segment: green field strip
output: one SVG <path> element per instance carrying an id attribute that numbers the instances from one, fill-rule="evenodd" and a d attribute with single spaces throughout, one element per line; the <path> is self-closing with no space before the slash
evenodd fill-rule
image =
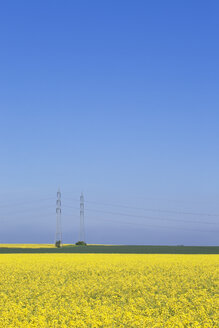
<path id="1" fill-rule="evenodd" d="M 107 254 L 219 254 L 219 246 L 155 246 L 133 245 L 128 245 L 114 246 L 92 245 L 90 246 L 66 246 L 59 248 L 34 248 L 4 247 L 0 247 L 0 254 L 14 254 L 12 253 L 20 254 L 25 253 L 23 254 L 46 253 L 80 253 Z"/>

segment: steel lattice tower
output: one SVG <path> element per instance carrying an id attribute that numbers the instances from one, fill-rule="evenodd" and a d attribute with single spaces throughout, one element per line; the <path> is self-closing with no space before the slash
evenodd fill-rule
<path id="1" fill-rule="evenodd" d="M 85 235 L 84 220 L 84 198 L 83 193 L 81 193 L 80 200 L 80 241 L 86 242 L 85 241 Z"/>
<path id="2" fill-rule="evenodd" d="M 59 247 L 62 245 L 62 237 L 61 220 L 61 193 L 59 188 L 57 193 L 56 210 L 56 230 L 55 245 Z"/>

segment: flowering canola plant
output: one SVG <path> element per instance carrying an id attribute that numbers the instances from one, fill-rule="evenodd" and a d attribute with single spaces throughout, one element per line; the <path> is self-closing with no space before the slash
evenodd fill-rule
<path id="1" fill-rule="evenodd" d="M 162 255 L 82 254 L 1 254 L 0 259 L 0 327 L 15 328 L 48 327 L 76 327 L 80 328 L 111 327 L 150 327 L 203 327 L 207 328 L 218 327 L 219 318 L 217 317 L 218 301 L 217 292 L 219 255 Z"/>

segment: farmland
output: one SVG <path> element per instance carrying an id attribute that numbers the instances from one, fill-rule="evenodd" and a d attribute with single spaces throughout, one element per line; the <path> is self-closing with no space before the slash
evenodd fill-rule
<path id="1" fill-rule="evenodd" d="M 122 254 L 0 254 L 0 279 L 1 287 L 0 310 L 0 327 L 76 327 L 80 328 L 95 327 L 202 327 L 208 328 L 217 327 L 218 318 L 216 310 L 218 305 L 216 292 L 218 280 L 218 273 L 219 255 L 213 255 Z"/>
<path id="2" fill-rule="evenodd" d="M 68 244 L 60 248 L 56 248 L 51 244 L 0 244 L 0 254 L 15 253 L 85 253 L 92 254 L 90 253 L 99 254 L 219 254 L 219 246 L 169 246 L 135 245 L 89 245 L 85 247 L 81 246 L 77 246 Z"/>

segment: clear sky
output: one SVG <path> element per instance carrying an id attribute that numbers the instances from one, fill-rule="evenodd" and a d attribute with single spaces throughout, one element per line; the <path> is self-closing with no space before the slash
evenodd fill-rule
<path id="1" fill-rule="evenodd" d="M 55 200 L 57 188 L 61 188 L 63 202 L 62 217 L 64 243 L 78 241 L 79 214 L 77 201 L 82 190 L 85 197 L 85 216 L 87 241 L 93 243 L 218 245 L 219 217 L 219 149 L 219 63 L 219 2 L 194 0 L 178 1 L 100 1 L 11 0 L 1 1 L 0 8 L 0 208 L 1 231 L 0 242 L 53 242 L 55 230 Z"/>

